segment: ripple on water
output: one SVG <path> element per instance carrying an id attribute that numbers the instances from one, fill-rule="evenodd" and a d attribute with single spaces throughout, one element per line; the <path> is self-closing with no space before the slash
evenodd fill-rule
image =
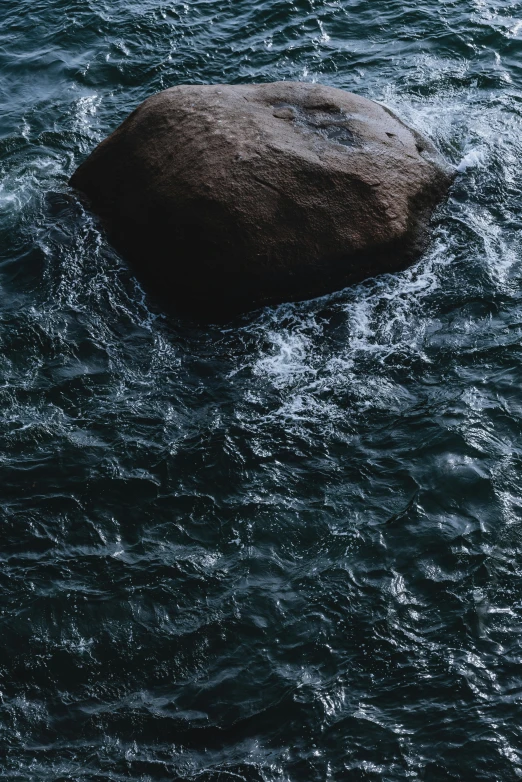
<path id="1" fill-rule="evenodd" d="M 345 779 L 520 779 L 521 481 L 520 125 L 521 121 L 518 4 L 357 2 L 118 2 L 5 2 L 0 13 L 0 281 L 1 519 L 0 611 L 4 642 L 0 655 L 0 725 L 5 747 L 2 769 L 5 779 L 234 779 L 275 781 Z M 155 90 L 182 82 L 265 81 L 278 78 L 315 80 L 355 90 L 384 103 L 434 141 L 460 172 L 449 199 L 434 219 L 432 247 L 415 267 L 323 298 L 251 313 L 226 327 L 198 327 L 160 314 L 65 184 L 75 166 L 139 101 Z"/>

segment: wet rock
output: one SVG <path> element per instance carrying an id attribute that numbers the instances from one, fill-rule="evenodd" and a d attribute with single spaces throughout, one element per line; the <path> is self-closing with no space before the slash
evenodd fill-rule
<path id="1" fill-rule="evenodd" d="M 419 256 L 427 243 L 429 218 L 451 183 L 452 173 L 431 143 L 406 126 L 386 108 L 366 99 L 338 89 L 307 83 L 282 82 L 256 85 L 177 86 L 154 95 L 138 107 L 111 136 L 101 143 L 72 176 L 71 185 L 87 195 L 94 211 L 101 217 L 113 242 L 163 304 L 205 319 L 221 318 L 266 304 L 319 296 L 374 275 L 403 268 Z"/>

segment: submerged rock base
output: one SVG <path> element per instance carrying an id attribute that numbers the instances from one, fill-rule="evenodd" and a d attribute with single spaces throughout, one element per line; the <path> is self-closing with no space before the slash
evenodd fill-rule
<path id="1" fill-rule="evenodd" d="M 112 135 L 102 142 L 72 176 L 70 184 L 88 196 L 93 210 L 101 217 L 112 241 L 163 305 L 200 318 L 222 318 L 267 304 L 308 298 L 327 293 L 376 274 L 402 269 L 418 257 L 428 240 L 427 227 L 434 207 L 445 196 L 453 174 L 430 142 L 405 125 L 387 109 L 371 101 L 341 90 L 310 83 L 279 82 L 270 84 L 247 85 L 177 86 L 156 94 L 139 106 Z"/>

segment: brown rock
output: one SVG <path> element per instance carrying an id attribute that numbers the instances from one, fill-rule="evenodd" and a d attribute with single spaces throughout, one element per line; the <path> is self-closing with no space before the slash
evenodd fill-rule
<path id="1" fill-rule="evenodd" d="M 271 84 L 247 85 L 177 86 L 159 93 L 143 102 L 112 135 L 102 142 L 72 176 L 71 185 L 86 194 L 107 228 L 113 242 L 164 304 L 211 320 L 267 304 L 322 295 L 374 275 L 401 269 L 413 261 L 426 246 L 429 217 L 451 183 L 452 173 L 433 146 L 380 105 L 342 90 L 309 83 L 280 82 Z"/>

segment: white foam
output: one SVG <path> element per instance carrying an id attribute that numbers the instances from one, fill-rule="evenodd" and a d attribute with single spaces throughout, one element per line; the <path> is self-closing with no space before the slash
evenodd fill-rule
<path id="1" fill-rule="evenodd" d="M 486 157 L 486 149 L 480 147 L 471 150 L 465 155 L 455 169 L 460 173 L 462 173 L 469 169 L 478 168 L 484 168 Z"/>
<path id="2" fill-rule="evenodd" d="M 50 156 L 40 155 L 28 160 L 21 166 L 3 174 L 0 184 L 0 212 L 6 212 L 21 211 L 40 189 L 42 179 L 48 179 L 56 176 L 62 171 L 59 159 Z"/>
<path id="3" fill-rule="evenodd" d="M 280 332 L 269 332 L 268 336 L 272 343 L 271 352 L 267 355 L 259 358 L 254 367 L 255 374 L 269 376 L 274 384 L 280 388 L 293 385 L 299 380 L 305 379 L 309 380 L 315 374 L 310 362 L 310 338 L 297 331 L 284 330 Z"/>

